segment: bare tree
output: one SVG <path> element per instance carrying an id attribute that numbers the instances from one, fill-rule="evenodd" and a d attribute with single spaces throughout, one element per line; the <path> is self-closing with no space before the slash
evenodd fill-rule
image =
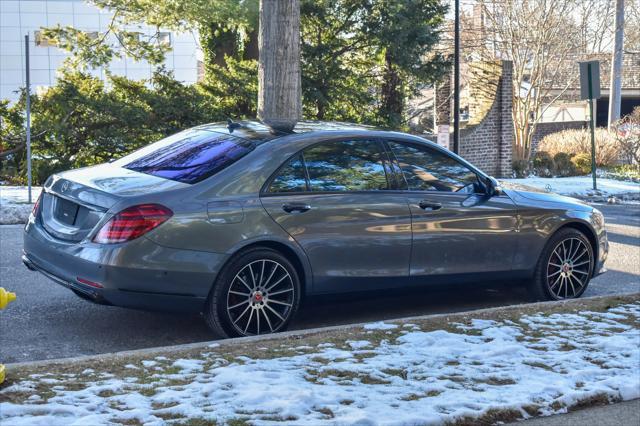
<path id="1" fill-rule="evenodd" d="M 514 159 L 528 160 L 531 153 L 531 141 L 537 125 L 546 107 L 564 95 L 568 88 L 575 85 L 578 72 L 571 72 L 567 67 L 577 67 L 575 61 L 582 52 L 605 49 L 608 38 L 609 24 L 590 23 L 595 20 L 606 21 L 609 14 L 609 0 L 595 2 L 589 0 L 479 0 L 486 20 L 486 31 L 492 51 L 484 48 L 486 56 L 513 60 L 513 121 L 515 134 Z M 606 16 L 597 16 L 600 12 Z"/>
<path id="2" fill-rule="evenodd" d="M 259 82 L 258 107 L 258 118 L 275 129 L 282 131 L 291 131 L 301 116 L 301 84 L 300 61 L 300 11 L 299 0 L 260 0 L 259 35 L 259 66 L 258 70 Z"/>
<path id="3" fill-rule="evenodd" d="M 625 28 L 624 33 L 625 37 L 624 44 L 624 49 L 625 53 L 640 54 L 640 0 L 627 0 L 625 3 Z"/>

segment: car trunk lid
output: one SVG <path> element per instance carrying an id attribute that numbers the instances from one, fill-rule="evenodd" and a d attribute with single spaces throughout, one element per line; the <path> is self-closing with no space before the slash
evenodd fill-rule
<path id="1" fill-rule="evenodd" d="M 83 240 L 114 205 L 125 198 L 188 186 L 187 184 L 173 181 L 129 170 L 109 164 L 79 169 L 54 175 L 46 182 L 41 201 L 40 214 L 43 227 L 55 238 L 71 242 L 78 242 Z"/>

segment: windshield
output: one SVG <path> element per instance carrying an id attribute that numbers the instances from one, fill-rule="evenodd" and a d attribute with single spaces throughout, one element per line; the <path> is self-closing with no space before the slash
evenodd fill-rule
<path id="1" fill-rule="evenodd" d="M 190 129 L 168 137 L 124 157 L 114 163 L 127 169 L 168 179 L 191 184 L 201 181 L 215 174 L 244 156 L 255 147 L 255 143 L 236 137 L 200 129 Z"/>

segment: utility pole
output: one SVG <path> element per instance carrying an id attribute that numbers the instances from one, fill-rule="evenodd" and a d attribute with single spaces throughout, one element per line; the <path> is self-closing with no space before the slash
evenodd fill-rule
<path id="1" fill-rule="evenodd" d="M 26 59 L 25 63 L 26 81 L 26 139 L 27 161 L 27 171 L 28 193 L 28 202 L 32 203 L 32 175 L 31 152 L 31 116 L 30 93 L 30 79 L 29 46 L 29 36 L 28 33 L 25 37 L 25 55 Z"/>
<path id="2" fill-rule="evenodd" d="M 621 95 L 622 66 L 623 52 L 624 15 L 624 0 L 616 0 L 615 31 L 614 48 L 611 65 L 610 90 L 608 116 L 608 127 L 610 131 L 613 124 L 620 119 Z"/>
<path id="3" fill-rule="evenodd" d="M 454 37 L 454 102 L 453 111 L 454 115 L 453 152 L 457 154 L 459 153 L 460 145 L 460 116 L 459 112 L 460 108 L 460 19 L 459 0 L 455 0 L 455 7 L 454 14 L 455 12 Z"/>

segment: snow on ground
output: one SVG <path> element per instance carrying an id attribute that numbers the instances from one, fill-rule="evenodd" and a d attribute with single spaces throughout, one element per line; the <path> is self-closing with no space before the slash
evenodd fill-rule
<path id="1" fill-rule="evenodd" d="M 503 320 L 475 320 L 447 325 L 447 330 L 423 331 L 416 326 L 389 328 L 379 323 L 348 334 L 359 339 L 294 348 L 286 339 L 280 346 L 286 354 L 278 356 L 279 348 L 262 355 L 255 349 L 252 357 L 231 355 L 223 349 L 207 348 L 192 359 L 157 357 L 147 363 L 138 360 L 113 374 L 88 371 L 77 374 L 33 374 L 0 392 L 0 425 L 100 425 L 112 422 L 132 424 L 159 425 L 190 420 L 194 423 L 244 421 L 254 424 L 279 424 L 288 422 L 297 425 L 337 424 L 388 425 L 441 424 L 479 418 L 508 410 L 524 417 L 562 412 L 581 401 L 596 397 L 627 400 L 640 397 L 640 301 L 614 307 L 604 312 L 590 312 L 522 315 Z"/>
<path id="2" fill-rule="evenodd" d="M 26 222 L 34 204 L 28 203 L 28 188 L 25 186 L 0 186 L 0 225 L 5 224 L 18 224 Z M 41 187 L 32 187 L 32 201 L 35 202 L 41 191 Z"/>
<path id="3" fill-rule="evenodd" d="M 593 183 L 591 176 L 579 176 L 575 177 L 546 178 L 536 177 L 532 177 L 517 179 L 500 179 L 505 181 L 534 187 L 563 195 L 584 197 L 596 195 L 599 196 L 617 196 L 633 194 L 640 195 L 640 183 L 602 178 L 597 178 L 597 184 L 598 192 L 594 192 L 592 188 Z"/>

